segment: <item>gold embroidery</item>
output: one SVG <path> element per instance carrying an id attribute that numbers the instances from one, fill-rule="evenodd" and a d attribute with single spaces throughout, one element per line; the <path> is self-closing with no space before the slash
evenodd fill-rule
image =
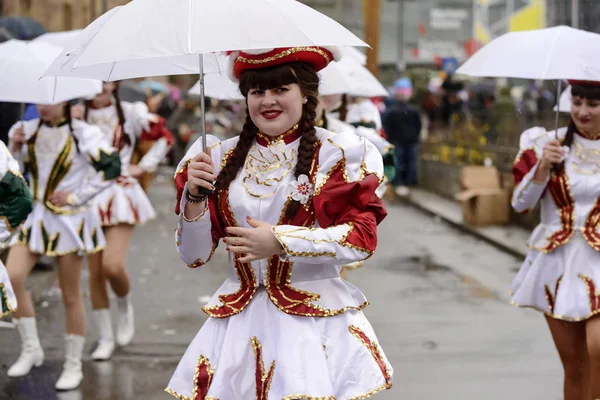
<path id="1" fill-rule="evenodd" d="M 0 282 L 0 296 L 4 299 L 0 299 L 0 304 L 5 304 L 6 306 L 7 311 L 3 312 L 1 308 L 0 309 L 0 318 L 1 318 L 7 315 L 16 311 L 16 309 L 13 309 L 10 304 L 7 291 L 3 283 Z"/>
<path id="2" fill-rule="evenodd" d="M 225 168 L 226 165 L 229 158 L 234 151 L 235 149 L 235 147 L 232 148 L 226 151 L 221 161 L 221 169 Z"/>
<path id="3" fill-rule="evenodd" d="M 274 144 L 279 142 L 283 142 L 285 138 L 297 131 L 299 124 L 297 124 L 284 133 L 278 136 L 274 137 L 269 136 L 264 134 L 260 132 L 257 133 L 257 137 L 267 142 L 270 146 Z"/>
<path id="4" fill-rule="evenodd" d="M 271 62 L 277 60 L 295 53 L 304 51 L 317 53 L 325 59 L 328 64 L 331 60 L 327 52 L 317 47 L 307 47 L 295 47 L 287 49 L 282 52 L 278 53 L 273 56 L 261 59 L 249 59 L 240 55 L 236 59 L 235 63 L 242 62 L 257 65 Z"/>
<path id="5" fill-rule="evenodd" d="M 378 344 L 370 339 L 366 334 L 366 333 L 356 326 L 350 325 L 348 328 L 349 332 L 357 338 L 367 349 L 371 354 L 374 359 L 381 370 L 382 373 L 385 380 L 385 384 L 381 386 L 387 389 L 392 388 L 391 378 L 391 374 L 387 364 L 383 358 Z M 364 397 L 356 397 L 356 399 L 366 398 Z"/>
<path id="6" fill-rule="evenodd" d="M 179 174 L 183 173 L 183 172 L 188 166 L 192 161 L 191 157 L 190 159 L 186 160 L 182 165 L 174 174 L 174 179 L 176 179 Z"/>
<path id="7" fill-rule="evenodd" d="M 5 216 L 0 216 L 0 221 L 4 221 L 6 227 L 9 233 L 11 233 L 16 229 L 17 229 L 19 225 L 12 227 L 7 217 Z"/>
<path id="8" fill-rule="evenodd" d="M 243 184 L 247 193 L 253 197 L 258 198 L 269 198 L 275 194 L 277 187 L 276 183 L 281 183 L 295 168 L 296 151 L 292 148 L 289 157 L 285 150 L 285 144 L 282 142 L 278 142 L 277 146 L 270 146 L 268 149 L 269 154 L 265 155 L 258 146 L 253 146 L 249 153 L 244 165 L 246 175 L 243 180 Z M 265 190 L 265 193 L 254 193 L 261 189 Z M 278 152 L 274 152 L 275 148 Z M 252 185 L 249 185 L 249 180 Z"/>
<path id="9" fill-rule="evenodd" d="M 285 279 L 285 284 L 279 285 L 272 282 L 283 282 L 282 276 L 283 270 L 282 265 L 285 263 L 278 259 L 278 264 L 276 268 L 277 275 L 275 279 L 271 279 L 271 268 L 267 268 L 267 282 L 266 289 L 270 299 L 277 308 L 282 311 L 290 314 L 290 308 L 303 304 L 320 312 L 318 313 L 305 312 L 299 313 L 293 313 L 293 315 L 299 315 L 313 317 L 330 317 L 342 314 L 349 310 L 361 311 L 371 303 L 367 301 L 358 306 L 347 306 L 337 310 L 327 309 L 311 302 L 320 300 L 320 294 L 307 292 L 293 287 L 291 283 L 291 277 L 294 263 L 290 263 Z M 286 296 L 284 292 L 285 288 L 307 296 L 307 300 L 293 300 Z M 284 299 L 294 303 L 288 306 L 284 306 L 279 303 L 274 289 L 277 289 L 277 293 L 281 295 Z M 268 264 L 272 263 L 275 257 L 275 255 L 269 259 Z"/>
<path id="10" fill-rule="evenodd" d="M 276 363 L 273 359 L 269 369 L 265 372 L 263 357 L 262 346 L 257 337 L 253 336 L 251 339 L 251 343 L 256 359 L 257 366 L 256 367 L 256 383 L 257 383 L 255 400 L 267 400 L 269 396 L 269 393 L 274 373 Z M 260 377 L 260 388 L 257 384 Z"/>

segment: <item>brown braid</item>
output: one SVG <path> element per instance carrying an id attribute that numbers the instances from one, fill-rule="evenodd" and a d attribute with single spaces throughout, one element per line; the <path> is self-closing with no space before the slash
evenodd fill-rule
<path id="1" fill-rule="evenodd" d="M 215 185 L 215 189 L 218 191 L 228 188 L 231 182 L 233 181 L 244 164 L 247 155 L 251 147 L 258 130 L 254 123 L 253 123 L 247 109 L 246 114 L 246 119 L 242 131 L 239 136 L 239 140 L 225 166 L 218 175 Z"/>
<path id="2" fill-rule="evenodd" d="M 298 161 L 295 170 L 295 175 L 297 179 L 302 174 L 310 177 L 310 171 L 313 160 L 317 141 L 315 125 L 316 115 L 316 110 L 318 103 L 317 97 L 308 95 L 307 102 L 304 106 L 299 128 L 303 132 L 298 149 Z M 292 220 L 301 207 L 301 203 L 297 201 L 294 201 L 287 206 L 286 217 L 288 220 Z"/>

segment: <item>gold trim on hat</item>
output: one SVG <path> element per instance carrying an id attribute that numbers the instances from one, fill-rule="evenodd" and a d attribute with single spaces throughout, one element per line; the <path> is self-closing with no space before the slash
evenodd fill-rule
<path id="1" fill-rule="evenodd" d="M 261 59 L 250 59 L 240 55 L 236 59 L 235 63 L 242 62 L 255 65 L 267 63 L 277 60 L 295 53 L 304 51 L 317 53 L 325 59 L 327 63 L 331 63 L 331 59 L 326 51 L 318 47 L 307 47 L 294 47 L 290 48 L 270 57 Z"/>

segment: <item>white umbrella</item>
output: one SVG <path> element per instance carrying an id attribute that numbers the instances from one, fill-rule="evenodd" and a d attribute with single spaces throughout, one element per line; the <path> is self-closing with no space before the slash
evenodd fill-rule
<path id="1" fill-rule="evenodd" d="M 549 80 L 570 79 L 600 81 L 600 52 L 591 50 L 600 47 L 600 34 L 593 33 L 565 26 L 560 26 L 544 29 L 519 32 L 510 32 L 495 39 L 486 45 L 465 62 L 455 73 L 483 77 L 506 77 Z"/>
<path id="2" fill-rule="evenodd" d="M 91 77 L 91 71 L 79 74 L 78 69 L 88 66 L 109 67 L 94 77 L 105 80 L 115 80 L 117 75 L 115 71 L 120 63 L 134 61 L 135 64 L 126 69 L 129 77 L 157 75 L 169 75 L 190 73 L 188 66 L 181 62 L 183 56 L 186 61 L 198 60 L 196 72 L 200 72 L 201 136 L 205 148 L 204 95 L 204 74 L 211 71 L 206 54 L 235 50 L 243 50 L 306 46 L 368 46 L 364 42 L 334 20 L 295 0 L 136 0 L 109 11 L 85 28 L 73 44 L 76 48 L 64 51 L 48 73 L 52 75 L 82 76 Z M 213 69 L 220 70 L 216 62 Z"/>
<path id="3" fill-rule="evenodd" d="M 570 84 L 567 88 L 561 95 L 557 106 L 554 107 L 554 111 L 558 111 L 557 110 L 561 112 L 570 113 L 571 109 L 571 88 Z"/>
<path id="4" fill-rule="evenodd" d="M 348 46 L 340 48 L 342 54 L 344 58 L 351 58 L 358 62 L 361 65 L 365 66 L 367 62 L 367 58 L 366 54 L 365 54 L 356 48 L 354 47 L 346 47 Z"/>
<path id="5" fill-rule="evenodd" d="M 12 39 L 0 44 L 0 66 L 9 59 L 11 59 L 16 53 L 16 52 L 20 50 L 29 43 L 25 41 L 13 39 Z"/>
<path id="6" fill-rule="evenodd" d="M 386 97 L 389 95 L 388 91 L 370 71 L 365 67 L 352 58 L 344 56 L 340 61 L 330 63 L 328 67 L 321 71 L 321 84 L 319 90 L 321 95 L 340 94 L 347 94 L 360 97 Z"/>
<path id="7" fill-rule="evenodd" d="M 232 81 L 228 76 L 219 74 L 210 74 L 205 77 L 204 84 L 205 96 L 218 100 L 244 100 L 244 96 L 240 93 L 238 84 Z M 189 91 L 188 93 L 194 95 L 200 95 L 200 81 L 198 81 Z"/>
<path id="8" fill-rule="evenodd" d="M 97 80 L 74 78 L 50 77 L 40 78 L 44 72 L 61 51 L 61 48 L 42 42 L 27 42 L 13 43 L 9 41 L 0 45 L 0 101 L 23 103 L 46 104 L 55 104 L 76 98 L 96 95 L 102 91 L 101 81 Z M 4 54 L 10 51 L 12 53 L 11 57 L 4 58 Z"/>
<path id="9" fill-rule="evenodd" d="M 49 67 L 43 75 L 48 76 L 76 77 L 98 79 L 105 81 L 116 81 L 134 78 L 199 73 L 199 55 L 183 54 L 166 59 L 158 55 L 153 57 L 138 59 L 130 59 L 112 62 L 101 63 L 83 67 L 79 66 L 75 70 L 75 66 L 81 54 L 86 49 L 88 44 L 112 16 L 122 8 L 122 6 L 109 10 L 76 35 L 52 36 L 45 38 L 54 41 L 62 41 L 65 46 L 64 50 Z M 203 56 L 204 73 L 213 73 L 223 71 L 225 66 L 218 63 L 217 58 L 213 53 Z"/>
<path id="10" fill-rule="evenodd" d="M 507 33 L 487 44 L 464 63 L 455 73 L 483 77 L 508 77 L 529 79 L 558 80 L 557 89 L 557 98 L 561 95 L 561 80 L 579 80 L 600 81 L 600 52 L 589 50 L 600 47 L 600 35 L 595 33 L 572 28 L 567 26 L 559 26 L 545 29 Z M 557 110 L 555 124 L 557 130 L 559 114 Z"/>

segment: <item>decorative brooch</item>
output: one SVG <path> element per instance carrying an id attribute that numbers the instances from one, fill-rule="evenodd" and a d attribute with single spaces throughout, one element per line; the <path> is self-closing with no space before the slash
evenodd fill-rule
<path id="1" fill-rule="evenodd" d="M 302 204 L 305 205 L 312 196 L 313 194 L 314 188 L 309 179 L 307 175 L 302 174 L 298 177 L 297 181 L 291 182 L 289 186 L 292 193 L 292 198 L 294 201 L 298 201 Z"/>

